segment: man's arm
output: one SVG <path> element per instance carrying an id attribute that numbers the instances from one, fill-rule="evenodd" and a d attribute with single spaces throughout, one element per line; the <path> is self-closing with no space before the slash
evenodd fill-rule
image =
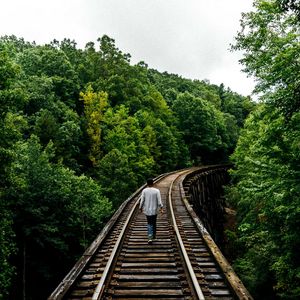
<path id="1" fill-rule="evenodd" d="M 158 205 L 161 207 L 163 207 L 163 204 L 162 203 L 160 191 L 157 189 L 158 190 L 157 195 Z"/>
<path id="2" fill-rule="evenodd" d="M 143 189 L 142 194 L 140 200 L 139 208 L 142 212 L 143 208 L 143 207 L 145 199 L 145 194 Z"/>
<path id="3" fill-rule="evenodd" d="M 158 206 L 160 207 L 160 211 L 162 214 L 163 210 L 163 204 L 161 199 L 161 195 L 159 189 L 158 190 L 157 194 Z"/>

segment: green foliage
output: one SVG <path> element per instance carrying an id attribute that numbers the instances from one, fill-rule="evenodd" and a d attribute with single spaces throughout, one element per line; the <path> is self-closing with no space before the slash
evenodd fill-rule
<path id="1" fill-rule="evenodd" d="M 299 20 L 300 20 L 300 1 L 298 0 L 277 0 L 279 7 L 283 12 L 287 12 L 291 10 L 292 11 L 296 14 Z"/>
<path id="2" fill-rule="evenodd" d="M 0 287 L 0 299 L 7 299 L 13 276 L 15 272 L 15 268 L 11 263 L 11 258 L 16 252 L 16 247 L 14 237 L 14 233 L 12 229 L 12 213 L 5 200 L 4 195 L 8 186 L 7 177 L 7 170 L 12 160 L 12 148 L 14 144 L 21 139 L 23 132 L 27 124 L 23 116 L 17 113 L 18 109 L 22 108 L 24 104 L 23 100 L 20 96 L 20 92 L 14 88 L 14 82 L 18 75 L 19 68 L 10 58 L 6 49 L 2 50 L 2 46 L 0 44 L 0 129 L 1 133 L 0 146 L 0 229 Z"/>
<path id="3" fill-rule="evenodd" d="M 117 208 L 126 198 L 131 193 L 128 191 L 133 191 L 137 186 L 137 179 L 130 163 L 128 155 L 115 148 L 110 151 L 103 157 L 99 163 L 99 170 L 97 176 L 103 187 L 103 191 L 109 198 L 113 202 L 114 208 Z"/>
<path id="4" fill-rule="evenodd" d="M 53 91 L 58 98 L 73 108 L 75 107 L 74 98 L 78 95 L 79 87 L 78 76 L 72 65 L 63 51 L 54 48 L 50 46 L 38 46 L 34 48 L 24 50 L 18 58 L 18 62 L 22 67 L 23 71 L 29 78 L 32 76 L 45 76 L 51 79 L 53 86 Z"/>
<path id="5" fill-rule="evenodd" d="M 245 66 L 245 71 L 257 78 L 257 83 L 256 90 L 263 93 L 265 101 L 272 103 L 275 107 L 279 107 L 286 116 L 290 117 L 294 111 L 298 111 L 300 107 L 299 102 L 299 64 L 296 63 L 299 55 L 299 39 L 297 18 L 295 14 L 287 13 L 283 13 L 279 7 L 277 1 L 256 1 L 255 4 L 256 11 L 245 14 L 241 22 L 242 29 L 238 35 L 233 49 L 246 50 L 244 57 L 241 61 Z"/>
<path id="6" fill-rule="evenodd" d="M 243 246 L 243 255 L 237 260 L 237 267 L 256 296 L 260 297 L 266 287 L 271 291 L 274 284 L 275 291 L 284 298 L 288 296 L 299 296 L 295 284 L 299 279 L 299 262 L 297 258 L 300 244 L 299 223 L 300 218 L 299 201 L 300 191 L 299 178 L 299 141 L 300 137 L 299 132 L 299 113 L 294 114 L 288 130 L 285 125 L 284 118 L 278 111 L 271 111 L 263 106 L 247 120 L 245 128 L 242 132 L 237 148 L 233 156 L 237 169 L 233 174 L 238 177 L 239 181 L 237 185 L 239 196 L 236 200 L 239 213 L 240 225 L 239 224 L 240 242 Z"/>
<path id="7" fill-rule="evenodd" d="M 37 138 L 33 135 L 28 141 L 16 143 L 15 156 L 9 173 L 11 186 L 6 191 L 5 196 L 14 214 L 14 222 L 18 241 L 22 243 L 21 247 L 26 247 L 26 257 L 23 258 L 28 266 L 31 275 L 29 281 L 32 285 L 34 280 L 43 286 L 57 271 L 58 265 L 47 265 L 48 261 L 55 261 L 56 255 L 62 259 L 68 259 L 68 253 L 73 252 L 80 253 L 81 247 L 86 247 L 94 236 L 96 231 L 111 213 L 111 204 L 106 198 L 102 196 L 101 189 L 93 180 L 83 175 L 78 177 L 73 172 L 59 164 L 53 164 L 49 161 L 54 155 L 51 142 L 43 151 Z M 43 263 L 43 254 L 47 248 L 48 259 Z M 45 274 L 40 272 L 47 269 Z M 39 266 L 35 265 L 39 260 Z"/>
<path id="8" fill-rule="evenodd" d="M 104 92 L 94 93 L 92 87 L 88 86 L 86 93 L 81 92 L 80 95 L 81 98 L 84 102 L 84 106 L 85 118 L 87 122 L 87 133 L 90 139 L 91 148 L 90 151 L 89 158 L 92 162 L 95 166 L 97 162 L 101 156 L 101 152 L 100 148 L 101 144 L 101 130 L 100 123 L 103 119 L 104 111 L 107 105 L 107 101 L 108 95 Z"/>
<path id="9" fill-rule="evenodd" d="M 9 87 L 11 80 L 15 77 L 17 72 L 17 68 L 15 64 L 9 59 L 7 52 L 3 50 L 0 47 L 1 52 L 0 53 L 0 89 L 2 90 L 7 88 L 8 87 Z"/>
<path id="10" fill-rule="evenodd" d="M 34 116 L 30 118 L 30 122 L 35 122 L 32 125 L 32 132 L 39 137 L 41 143 L 45 146 L 51 141 L 53 142 L 55 149 L 55 156 L 57 161 L 61 161 L 67 166 L 77 171 L 79 170 L 79 165 L 77 159 L 80 153 L 80 144 L 83 133 L 81 127 L 80 119 L 78 115 L 61 101 L 59 101 L 50 103 L 46 109 L 40 109 Z"/>
<path id="11" fill-rule="evenodd" d="M 250 97 L 244 97 L 232 91 L 228 88 L 225 88 L 224 83 L 219 86 L 209 84 L 208 81 L 191 80 L 179 77 L 178 75 L 173 74 L 169 74 L 166 72 L 162 73 L 162 74 L 155 70 L 149 70 L 148 77 L 151 83 L 153 83 L 166 100 L 169 105 L 172 106 L 172 104 L 176 99 L 179 94 L 187 92 L 197 98 L 200 98 L 205 100 L 211 104 L 217 109 L 223 112 L 232 114 L 236 118 L 238 126 L 242 127 L 244 120 L 253 109 L 255 105 L 251 100 Z"/>
<path id="12" fill-rule="evenodd" d="M 250 289 L 254 297 L 268 299 L 298 299 L 300 295 L 300 263 L 299 259 L 300 239 L 299 228 L 300 212 L 299 208 L 300 190 L 299 180 L 300 168 L 300 154 L 299 71 L 298 59 L 299 53 L 299 25 L 297 17 L 293 11 L 296 7 L 289 1 L 270 1 L 255 1 L 254 6 L 256 10 L 243 15 L 242 23 L 242 30 L 237 37 L 236 49 L 245 50 L 243 61 L 245 67 L 245 71 L 256 76 L 258 80 L 257 91 L 261 92 L 265 104 L 260 106 L 248 118 L 242 131 L 233 158 L 236 165 L 236 170 L 232 172 L 236 183 L 233 188 L 235 196 L 233 200 L 238 210 L 239 222 L 238 239 L 240 255 L 235 264 L 238 271 Z"/>
<path id="13" fill-rule="evenodd" d="M 111 108 L 106 111 L 104 118 L 104 130 L 105 134 L 103 138 L 103 146 L 105 155 L 102 162 L 100 160 L 99 175 L 99 181 L 107 183 L 103 187 L 108 191 L 113 202 L 118 206 L 122 200 L 121 195 L 128 195 L 128 192 L 137 188 L 139 184 L 152 174 L 154 165 L 154 161 L 146 144 L 143 137 L 143 133 L 136 118 L 128 115 L 128 109 L 121 105 L 120 108 L 115 110 Z M 109 184 L 112 174 L 114 174 L 114 179 L 119 186 L 116 190 L 115 185 Z M 119 168 L 110 174 L 106 172 L 113 168 Z M 120 187 L 120 182 L 125 181 L 124 190 Z M 121 157 L 123 161 L 117 167 L 116 163 L 121 161 Z M 107 166 L 110 162 L 113 166 Z M 114 196 L 114 191 L 116 192 Z"/>
<path id="14" fill-rule="evenodd" d="M 211 85 L 206 81 L 184 79 L 176 75 L 150 70 L 144 61 L 132 66 L 129 54 L 125 54 L 116 47 L 114 40 L 106 35 L 98 39 L 97 44 L 89 41 L 84 49 L 77 49 L 75 41 L 65 39 L 60 42 L 55 40 L 43 46 L 27 42 L 14 36 L 0 37 L 0 128 L 1 132 L 0 149 L 0 224 L 3 229 L 0 234 L 0 249 L 1 287 L 7 296 L 10 284 L 16 287 L 10 296 L 18 299 L 23 288 L 30 299 L 45 298 L 57 283 L 58 278 L 62 278 L 75 259 L 98 233 L 109 216 L 147 177 L 192 165 L 190 161 L 215 161 L 225 160 L 235 145 L 239 130 L 252 107 L 250 99 L 236 94 L 222 86 Z M 26 268 L 24 288 L 21 281 L 24 263 Z M 40 256 L 47 251 L 48 256 Z M 39 290 L 31 288 L 38 285 Z"/>
<path id="15" fill-rule="evenodd" d="M 216 154 L 218 150 L 227 150 L 227 146 L 225 143 L 225 133 L 226 133 L 223 113 L 219 111 L 211 104 L 201 98 L 197 98 L 187 93 L 179 95 L 173 104 L 173 110 L 175 111 L 179 124 L 179 128 L 183 133 L 184 139 L 189 146 L 191 157 L 196 161 L 207 161 L 212 158 L 209 156 Z M 215 160 L 221 160 L 223 156 L 215 158 Z"/>
<path id="16" fill-rule="evenodd" d="M 110 206 L 108 200 L 102 197 L 100 188 L 89 178 L 82 175 L 78 177 L 73 172 L 59 164 L 51 164 L 49 160 L 54 156 L 51 142 L 43 151 L 37 138 L 33 136 L 26 142 L 17 143 L 15 151 L 15 159 L 11 166 L 10 175 L 11 186 L 8 190 L 6 195 L 10 198 L 11 204 L 15 209 L 16 218 L 16 223 L 21 222 L 21 228 L 24 235 L 30 237 L 33 230 L 35 234 L 35 241 L 40 244 L 51 241 L 53 243 L 62 245 L 63 241 L 59 242 L 56 240 L 63 240 L 61 236 L 55 235 L 58 231 L 62 230 L 61 226 L 70 229 L 65 235 L 78 235 L 76 228 L 81 226 L 80 221 L 82 214 L 87 220 L 88 226 L 84 229 L 89 231 L 91 226 L 98 227 L 102 220 L 109 212 Z M 92 210 L 100 215 L 86 215 L 88 210 Z M 36 227 L 36 224 L 44 224 L 44 226 Z M 100 206 L 95 210 L 91 209 L 97 206 Z M 62 219 L 64 219 L 64 224 L 60 224 Z M 75 207 L 77 208 L 77 217 Z"/>
<path id="17" fill-rule="evenodd" d="M 18 85 L 16 84 L 17 80 L 20 70 L 19 66 L 9 57 L 9 53 L 4 46 L 0 44 L 0 115 L 3 116 L 7 111 L 16 112 L 22 109 L 26 103 L 26 99 L 24 99 L 22 91 Z"/>
<path id="18" fill-rule="evenodd" d="M 190 161 L 190 157 L 188 153 L 188 149 L 186 145 L 183 140 L 181 133 L 177 129 L 174 123 L 171 127 L 166 124 L 167 119 L 163 119 L 157 118 L 153 112 L 147 111 L 139 111 L 134 115 L 138 118 L 139 122 L 143 129 L 143 137 L 149 149 L 149 150 L 155 161 L 160 163 L 156 167 L 156 173 L 164 173 L 168 171 L 176 168 L 180 168 L 189 165 Z M 175 118 L 172 119 L 175 121 Z"/>
<path id="19" fill-rule="evenodd" d="M 236 121 L 238 126 L 242 127 L 244 123 L 244 121 L 250 112 L 255 108 L 255 104 L 251 101 L 250 97 L 243 97 L 238 94 L 233 92 L 229 89 L 225 89 L 224 85 L 222 84 L 218 87 L 218 91 L 221 101 L 221 111 L 229 114 L 233 116 Z"/>
<path id="20" fill-rule="evenodd" d="M 12 255 L 15 254 L 16 250 L 14 238 L 14 234 L 12 228 L 12 218 L 11 213 L 4 201 L 2 195 L 0 194 L 0 243 L 1 247 L 0 248 L 0 271 L 1 269 L 0 276 L 0 299 L 6 299 L 8 296 L 9 289 L 11 285 L 11 280 L 15 272 L 15 268 L 11 264 L 9 260 Z"/>

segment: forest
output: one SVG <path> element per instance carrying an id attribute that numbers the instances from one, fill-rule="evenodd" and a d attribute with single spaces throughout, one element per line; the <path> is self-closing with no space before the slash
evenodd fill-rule
<path id="1" fill-rule="evenodd" d="M 0 37 L 0 252 L 0 299 L 45 299 L 67 273 L 123 201 L 149 177 L 188 166 L 232 161 L 235 165 L 231 173 L 232 183 L 226 192 L 227 201 L 237 212 L 236 230 L 227 233 L 234 248 L 233 266 L 255 299 L 298 299 L 300 295 L 300 233 L 299 229 L 300 201 L 300 117 L 299 40 L 300 6 L 299 1 L 271 0 L 255 0 L 253 11 L 242 15 L 241 28 L 232 47 L 233 51 L 243 51 L 244 55 L 241 61 L 245 71 L 257 79 L 256 91 L 259 95 L 259 103 L 253 102 L 249 96 L 241 96 L 223 85 L 212 84 L 207 80 L 194 80 L 152 69 L 143 61 L 132 65 L 130 55 L 119 50 L 114 40 L 106 35 L 80 49 L 74 40 L 51 41 L 43 46 L 15 36 Z"/>
<path id="2" fill-rule="evenodd" d="M 299 37 L 300 15 L 300 1 L 280 0 L 254 1 L 254 11 L 244 14 L 241 21 L 241 29 L 232 48 L 236 50 L 242 50 L 244 55 L 241 61 L 244 67 L 244 71 L 256 78 L 256 92 L 260 94 L 260 102 L 252 113 L 248 117 L 242 130 L 235 150 L 232 159 L 235 164 L 235 169 L 232 173 L 232 180 L 234 184 L 228 193 L 232 203 L 236 207 L 238 215 L 238 224 L 234 239 L 237 251 L 237 256 L 234 266 L 255 299 L 300 299 L 300 168 L 300 42 Z"/>
<path id="3" fill-rule="evenodd" d="M 96 236 L 118 206 L 149 177 L 195 164 L 215 163 L 225 161 L 233 150 L 245 118 L 255 106 L 249 97 L 241 96 L 227 88 L 211 84 L 207 81 L 184 79 L 177 75 L 159 72 L 149 68 L 143 61 L 133 66 L 130 62 L 130 55 L 119 50 L 112 38 L 103 35 L 96 43 L 88 42 L 84 49 L 78 49 L 75 42 L 67 39 L 60 42 L 55 40 L 45 45 L 38 45 L 13 36 L 3 36 L 0 41 L 0 69 L 1 133 L 0 152 L 1 158 L 0 223 L 0 281 L 1 299 L 37 299 L 46 298 L 65 275 L 85 249 Z"/>

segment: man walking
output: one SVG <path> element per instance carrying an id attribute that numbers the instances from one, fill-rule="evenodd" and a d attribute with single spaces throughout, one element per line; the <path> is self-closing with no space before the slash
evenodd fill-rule
<path id="1" fill-rule="evenodd" d="M 159 189 L 153 187 L 154 183 L 153 179 L 151 178 L 147 180 L 147 186 L 142 192 L 140 203 L 139 207 L 141 211 L 143 211 L 147 218 L 148 242 L 148 243 L 152 243 L 153 239 L 157 238 L 156 237 L 156 227 L 157 211 L 160 206 L 161 213 L 163 210 L 163 205 L 161 199 L 161 195 Z"/>

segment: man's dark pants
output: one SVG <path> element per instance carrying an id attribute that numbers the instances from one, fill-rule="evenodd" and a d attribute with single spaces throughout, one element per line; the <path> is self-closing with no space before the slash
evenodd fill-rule
<path id="1" fill-rule="evenodd" d="M 148 236 L 150 238 L 156 238 L 156 225 L 157 215 L 152 215 L 150 216 L 145 216 L 147 217 L 147 221 L 148 225 L 147 224 Z"/>

